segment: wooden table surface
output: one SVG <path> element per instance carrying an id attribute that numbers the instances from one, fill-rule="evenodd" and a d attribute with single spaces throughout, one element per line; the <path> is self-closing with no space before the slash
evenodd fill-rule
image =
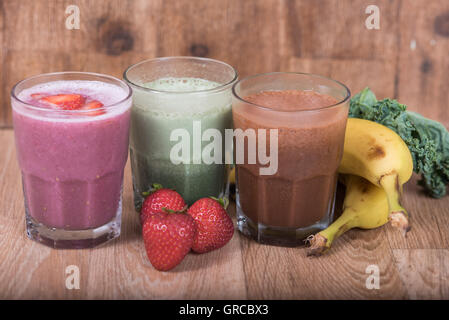
<path id="1" fill-rule="evenodd" d="M 132 188 L 129 162 L 126 169 L 125 180 L 123 221 L 121 237 L 98 248 L 86 250 L 59 250 L 51 249 L 28 239 L 25 234 L 24 207 L 20 175 L 15 154 L 13 131 L 0 129 L 0 298 L 21 299 L 25 298 L 88 299 L 311 299 L 319 298 L 328 299 L 342 298 L 347 299 L 434 299 L 449 298 L 449 196 L 439 200 L 426 197 L 416 185 L 416 177 L 405 186 L 404 203 L 412 215 L 412 229 L 406 239 L 390 226 L 368 231 L 352 230 L 336 241 L 333 248 L 327 255 L 317 258 L 306 257 L 304 248 L 284 248 L 261 245 L 236 233 L 231 242 L 222 249 L 203 255 L 189 254 L 180 265 L 170 272 L 157 272 L 147 260 L 139 229 L 138 219 L 132 204 Z M 80 289 L 66 290 L 66 268 L 71 264 L 80 268 Z M 380 271 L 380 288 L 368 290 L 365 284 L 369 274 L 365 272 L 369 265 L 377 265 Z M 233 205 L 230 212 L 234 216 Z"/>

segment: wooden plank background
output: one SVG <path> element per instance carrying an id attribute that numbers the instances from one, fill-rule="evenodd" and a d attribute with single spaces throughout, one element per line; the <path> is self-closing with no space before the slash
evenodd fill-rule
<path id="1" fill-rule="evenodd" d="M 0 0 L 0 104 L 0 127 L 11 128 L 9 93 L 16 81 L 38 73 L 71 70 L 106 73 L 120 77 L 128 65 L 152 57 L 174 55 L 199 55 L 224 60 L 237 68 L 241 76 L 277 70 L 311 72 L 327 75 L 346 83 L 354 93 L 368 85 L 381 97 L 394 97 L 416 110 L 449 126 L 448 96 L 449 58 L 449 1 L 445 0 L 295 0 Z M 129 162 L 125 174 L 124 207 L 122 237 L 105 246 L 90 250 L 53 250 L 26 239 L 24 227 L 24 211 L 20 176 L 15 154 L 12 130 L 0 130 L 0 298 L 166 298 L 235 298 L 266 299 L 297 298 L 359 298 L 432 299 L 449 298 L 449 195 L 438 201 L 425 196 L 416 185 L 416 176 L 405 187 L 404 204 L 412 213 L 412 230 L 405 239 L 389 226 L 369 231 L 351 230 L 337 241 L 328 255 L 315 259 L 306 258 L 304 249 L 263 246 L 236 233 L 231 242 L 222 249 L 203 255 L 190 254 L 173 272 L 161 273 L 153 269 L 146 258 L 132 201 L 131 182 Z M 82 272 L 80 290 L 66 290 L 64 269 L 69 264 L 78 265 Z M 65 8 L 71 4 L 77 4 L 81 11 L 81 30 L 65 30 Z M 381 290 L 369 290 L 365 288 L 366 268 L 371 263 L 380 267 Z M 365 8 L 371 4 L 377 4 L 381 12 L 380 30 L 367 30 Z"/>
<path id="2" fill-rule="evenodd" d="M 330 76 L 347 84 L 354 93 L 368 85 L 381 97 L 394 97 L 426 115 L 449 123 L 447 103 L 449 99 L 448 81 L 449 67 L 449 2 L 445 0 L 379 0 L 194 0 L 0 0 L 0 61 L 1 67 L 0 88 L 0 127 L 11 127 L 11 116 L 9 94 L 13 84 L 26 77 L 45 72 L 75 70 L 105 73 L 120 77 L 127 66 L 144 59 L 160 56 L 179 55 L 205 56 L 225 61 L 236 67 L 241 76 L 268 71 L 293 71 L 312 72 Z M 79 5 L 81 22 L 80 30 L 66 30 L 65 25 L 65 8 L 71 4 Z M 380 30 L 368 30 L 365 26 L 365 7 L 374 3 L 380 7 Z"/>

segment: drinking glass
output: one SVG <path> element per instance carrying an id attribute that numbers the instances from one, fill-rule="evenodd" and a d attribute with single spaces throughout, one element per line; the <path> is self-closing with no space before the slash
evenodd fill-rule
<path id="1" fill-rule="evenodd" d="M 129 67 L 124 74 L 124 78 L 133 89 L 133 103 L 131 119 L 130 148 L 135 207 L 139 212 L 143 199 L 142 193 L 148 191 L 154 183 L 177 190 L 189 205 L 200 198 L 210 196 L 220 197 L 228 195 L 229 185 L 229 165 L 232 161 L 232 152 L 224 143 L 225 129 L 232 129 L 231 96 L 231 89 L 237 78 L 237 72 L 228 64 L 212 59 L 193 57 L 167 57 L 147 60 Z M 211 142 L 216 148 L 208 148 Z M 181 143 L 185 148 L 179 149 Z"/>
<path id="2" fill-rule="evenodd" d="M 327 227 L 333 216 L 337 178 L 337 170 L 342 156 L 350 93 L 346 86 L 332 79 L 312 74 L 280 72 L 250 76 L 239 81 L 233 86 L 233 119 L 235 128 L 247 133 L 247 129 L 256 131 L 263 129 L 267 130 L 265 135 L 254 135 L 258 150 L 248 146 L 251 139 L 235 139 L 234 148 L 237 153 L 240 149 L 247 158 L 243 163 L 236 162 L 237 202 L 237 224 L 240 231 L 262 243 L 286 246 L 295 246 L 301 244 L 306 237 Z M 257 155 L 266 150 L 274 153 L 270 157 L 277 160 L 277 169 L 270 174 L 264 174 L 262 168 L 267 168 L 267 163 Z M 252 154 L 256 160 L 253 164 L 248 160 Z"/>
<path id="3" fill-rule="evenodd" d="M 15 139 L 18 160 L 21 171 L 25 204 L 26 230 L 28 237 L 51 247 L 58 248 L 86 248 L 96 246 L 120 235 L 122 204 L 122 190 L 124 169 L 128 154 L 128 145 L 131 99 L 131 88 L 124 82 L 108 75 L 80 72 L 61 72 L 35 76 L 21 81 L 14 86 L 11 93 Z M 38 101 L 30 98 L 30 94 L 55 94 L 68 93 L 68 90 L 73 90 L 111 103 L 105 103 L 101 110 L 86 110 L 80 109 L 70 110 L 43 107 Z"/>

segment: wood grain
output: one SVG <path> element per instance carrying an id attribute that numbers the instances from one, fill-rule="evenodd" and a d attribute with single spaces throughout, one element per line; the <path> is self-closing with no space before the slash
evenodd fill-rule
<path id="1" fill-rule="evenodd" d="M 365 7 L 374 3 L 365 0 L 347 1 L 329 1 L 325 0 L 311 1 L 301 1 L 289 0 L 283 2 L 285 7 L 282 22 L 286 24 L 285 41 L 286 47 L 283 52 L 285 57 L 320 58 L 376 60 L 382 57 L 395 57 L 397 39 L 399 28 L 396 18 L 400 1 L 390 1 L 384 0 L 375 2 L 381 13 L 381 21 L 380 30 L 368 30 L 365 26 L 365 20 L 368 16 L 365 12 Z"/>
<path id="2" fill-rule="evenodd" d="M 298 58 L 294 57 L 289 59 L 285 67 L 286 70 L 299 71 L 309 73 L 314 73 L 324 75 L 330 77 L 346 84 L 350 88 L 352 96 L 353 95 L 368 86 L 376 93 L 378 97 L 392 97 L 394 94 L 395 72 L 394 66 L 387 60 L 369 60 L 353 59 L 349 60 L 345 59 L 323 58 L 316 59 L 304 58 Z M 369 73 L 371 77 L 369 84 L 360 80 L 360 70 L 364 70 L 363 72 Z"/>
<path id="3" fill-rule="evenodd" d="M 413 109 L 449 125 L 447 78 L 449 63 L 447 56 L 449 48 L 449 4 L 445 1 L 376 1 L 381 10 L 381 29 L 376 31 L 364 28 L 365 8 L 372 1 L 238 0 L 211 1 L 207 0 L 116 0 L 106 1 L 70 0 L 2 0 L 0 4 L 0 64 L 0 127 L 11 127 L 9 92 L 17 81 L 38 73 L 67 70 L 91 71 L 110 74 L 119 77 L 127 66 L 144 59 L 167 55 L 196 55 L 221 59 L 235 66 L 241 75 L 278 70 L 319 73 L 343 81 L 354 93 L 368 85 L 381 97 L 397 97 Z M 405 186 L 404 204 L 411 212 L 412 230 L 405 239 L 389 226 L 369 231 L 353 230 L 337 240 L 328 255 L 318 258 L 307 258 L 303 248 L 282 248 L 260 245 L 236 233 L 230 244 L 220 250 L 204 255 L 189 254 L 180 266 L 168 273 L 156 272 L 145 256 L 136 214 L 133 209 L 129 164 L 126 168 L 122 236 L 102 247 L 90 250 L 53 250 L 28 240 L 25 234 L 23 200 L 20 175 L 16 159 L 12 129 L 0 130 L 0 298 L 113 299 L 215 299 L 278 299 L 346 298 L 363 299 L 434 299 L 449 298 L 449 197 L 437 200 L 426 197 L 416 185 L 417 176 Z M 79 5 L 81 12 L 81 29 L 72 31 L 64 29 L 65 9 L 68 4 Z M 72 264 L 79 266 L 81 271 L 81 290 L 65 289 L 65 267 Z M 365 288 L 366 267 L 371 264 L 379 266 L 381 278 L 379 291 Z"/>
<path id="4" fill-rule="evenodd" d="M 165 1 L 162 7 L 161 14 L 164 18 L 159 26 L 160 30 L 158 55 L 166 56 L 171 55 L 190 55 L 211 57 L 225 61 L 237 68 L 240 75 L 247 75 L 252 73 L 273 71 L 279 69 L 279 44 L 278 40 L 279 26 L 280 2 L 276 0 L 252 1 L 227 0 L 223 1 L 213 1 L 201 0 L 193 2 L 186 0 L 178 1 Z"/>
<path id="5" fill-rule="evenodd" d="M 381 230 L 359 231 L 350 232 L 338 241 L 328 255 L 317 258 L 306 257 L 304 248 L 280 248 L 260 245 L 252 241 L 244 239 L 245 267 L 248 284 L 248 297 L 255 299 L 270 299 L 274 298 L 287 299 L 369 299 L 388 298 L 400 299 L 406 297 L 405 289 L 402 284 L 393 260 L 388 242 Z M 369 290 L 364 286 L 367 277 L 366 268 L 373 263 L 379 267 L 381 281 L 379 290 Z"/>
<path id="6" fill-rule="evenodd" d="M 410 299 L 449 299 L 449 279 L 448 275 L 449 265 L 449 252 L 447 249 L 435 250 L 428 250 L 417 249 L 413 250 L 393 250 L 394 255 L 399 273 L 402 281 L 407 290 Z"/>
<path id="7" fill-rule="evenodd" d="M 156 272 L 147 259 L 141 237 L 138 220 L 132 204 L 132 187 L 129 163 L 125 172 L 122 234 L 120 238 L 98 248 L 86 250 L 53 250 L 27 239 L 24 224 L 24 209 L 19 168 L 17 164 L 12 130 L 0 130 L 0 193 L 0 298 L 23 299 L 27 298 L 54 299 L 260 299 L 435 299 L 449 298 L 449 243 L 448 217 L 449 197 L 437 200 L 426 197 L 415 185 L 416 179 L 406 185 L 404 203 L 407 208 L 413 208 L 412 230 L 405 240 L 397 231 L 388 226 L 373 230 L 352 230 L 337 240 L 327 255 L 317 258 L 306 257 L 304 248 L 284 248 L 261 245 L 236 233 L 230 243 L 222 249 L 203 255 L 189 254 L 180 265 L 170 272 Z M 80 290 L 66 290 L 65 285 L 65 267 L 76 264 L 81 270 Z M 380 289 L 367 290 L 365 283 L 368 276 L 365 269 L 370 265 L 377 265 L 380 272 Z M 234 215 L 235 209 L 233 203 L 229 211 Z"/>
<path id="8" fill-rule="evenodd" d="M 449 97 L 448 84 L 449 60 L 447 54 L 449 47 L 449 2 L 442 0 L 432 2 L 425 6 L 420 6 L 418 2 L 407 2 L 407 8 L 401 11 L 399 22 L 407 27 L 402 30 L 399 51 L 403 53 L 399 62 L 398 74 L 399 80 L 398 97 L 400 101 L 409 105 L 411 109 L 415 110 L 429 117 L 443 121 L 444 125 L 449 126 L 449 112 L 448 105 Z M 415 43 L 416 48 L 412 51 L 411 42 Z"/>
<path id="9" fill-rule="evenodd" d="M 431 1 L 418 0 L 405 4 L 404 0 L 376 1 L 381 13 L 380 30 L 368 30 L 365 26 L 365 8 L 373 2 L 366 0 L 319 0 L 315 1 L 299 0 L 195 0 L 98 0 L 2 0 L 0 7 L 0 63 L 2 72 L 0 79 L 0 127 L 12 126 L 9 98 L 11 88 L 19 80 L 38 73 L 69 70 L 100 72 L 120 77 L 126 67 L 141 60 L 158 56 L 179 55 L 205 56 L 226 61 L 235 67 L 241 76 L 270 71 L 300 71 L 321 73 L 345 82 L 354 93 L 368 85 L 381 97 L 394 97 L 426 115 L 444 121 L 449 126 L 447 78 L 449 63 L 446 53 L 449 49 L 449 4 L 444 0 Z M 68 31 L 65 26 L 65 8 L 71 4 L 79 5 L 81 15 L 81 29 Z"/>

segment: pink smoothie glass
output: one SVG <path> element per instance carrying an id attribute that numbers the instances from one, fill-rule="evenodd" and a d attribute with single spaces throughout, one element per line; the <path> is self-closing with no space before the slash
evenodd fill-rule
<path id="1" fill-rule="evenodd" d="M 62 72 L 34 76 L 18 83 L 12 88 L 11 99 L 17 156 L 22 175 L 22 182 L 25 202 L 26 230 L 29 238 L 54 248 L 87 248 L 99 245 L 120 235 L 122 204 L 122 189 L 124 170 L 128 155 L 128 148 L 131 96 L 131 89 L 126 83 L 113 77 L 99 74 L 79 72 Z M 102 105 L 101 109 L 76 109 L 70 110 L 48 107 L 32 97 L 41 96 L 60 95 L 63 94 L 75 94 L 80 95 L 89 101 L 100 101 Z"/>

